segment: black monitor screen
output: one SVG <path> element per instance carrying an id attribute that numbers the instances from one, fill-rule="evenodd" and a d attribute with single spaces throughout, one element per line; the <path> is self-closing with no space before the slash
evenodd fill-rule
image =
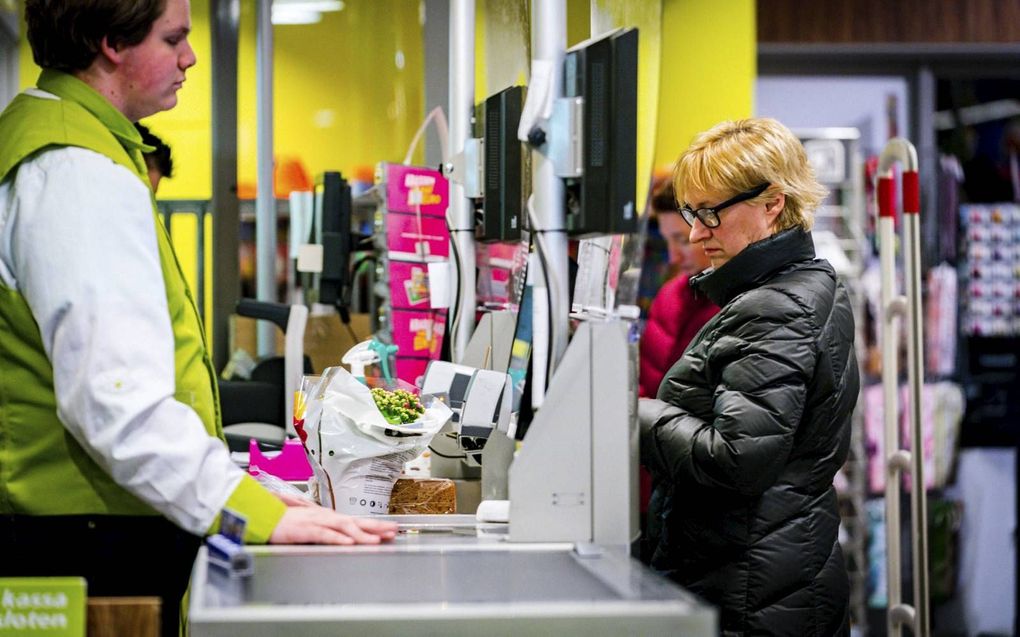
<path id="1" fill-rule="evenodd" d="M 637 212 L 635 207 L 636 177 L 637 85 L 638 35 L 636 28 L 617 31 L 597 39 L 581 43 L 567 52 L 564 64 L 564 94 L 569 97 L 583 97 L 583 176 L 566 180 L 567 228 L 571 235 L 579 237 L 632 233 L 637 230 Z"/>
<path id="2" fill-rule="evenodd" d="M 484 192 L 482 204 L 481 221 L 476 237 L 483 241 L 515 241 L 520 239 L 524 202 L 525 152 L 517 136 L 524 100 L 524 86 L 512 86 L 487 98 L 478 110 L 477 118 L 484 141 Z"/>
<path id="3" fill-rule="evenodd" d="M 315 218 L 313 242 L 321 245 L 323 249 L 322 270 L 314 285 L 316 293 L 312 296 L 316 302 L 345 309 L 349 303 L 351 234 L 351 188 L 339 172 L 328 171 L 316 178 L 314 209 Z"/>

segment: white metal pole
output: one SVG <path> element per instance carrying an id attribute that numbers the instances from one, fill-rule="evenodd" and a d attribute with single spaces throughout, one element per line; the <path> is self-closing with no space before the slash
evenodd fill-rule
<path id="1" fill-rule="evenodd" d="M 548 349 L 550 372 L 554 371 L 566 350 L 567 342 L 569 311 L 568 240 L 565 228 L 564 182 L 556 175 L 553 162 L 547 154 L 549 147 L 548 142 L 532 152 L 533 205 L 536 225 L 533 229 L 545 250 L 545 265 L 540 262 L 541 278 L 549 289 L 551 302 L 548 311 L 551 315 L 552 330 Z M 533 62 L 546 62 L 550 69 L 550 101 L 563 95 L 562 75 L 566 40 L 566 0 L 532 0 L 532 40 Z M 534 325 L 547 322 L 549 317 L 536 311 L 534 318 Z"/>
<path id="2" fill-rule="evenodd" d="M 257 27 L 256 69 L 257 165 L 256 216 L 256 298 L 260 301 L 277 301 L 276 288 L 276 249 L 277 235 L 275 199 L 273 181 L 273 56 L 272 0 L 258 0 L 256 13 Z M 275 355 L 275 326 L 267 321 L 258 321 L 257 326 L 257 352 L 260 357 Z"/>
<path id="3" fill-rule="evenodd" d="M 904 205 L 904 239 L 905 285 L 908 313 L 907 331 L 908 405 L 911 427 L 912 472 L 911 491 L 914 604 L 917 613 L 915 620 L 915 635 L 926 637 L 930 634 L 929 623 L 929 586 L 927 522 L 927 502 L 924 469 L 923 435 L 921 421 L 921 396 L 924 379 L 923 366 L 923 312 L 921 288 L 920 224 L 919 211 L 919 184 L 917 171 L 905 171 L 903 175 Z"/>
<path id="4" fill-rule="evenodd" d="M 475 45 L 475 0 L 450 0 L 449 93 L 449 132 L 451 157 L 463 153 L 467 140 L 471 138 L 474 103 Z M 459 268 L 451 268 L 451 290 L 459 290 L 454 315 L 450 317 L 451 356 L 455 362 L 462 359 L 474 327 L 476 292 L 474 221 L 473 205 L 466 196 L 463 184 L 451 179 L 449 183 L 449 217 L 451 228 L 451 242 L 459 257 Z"/>
<path id="5" fill-rule="evenodd" d="M 901 637 L 901 624 L 893 620 L 892 609 L 899 607 L 902 601 L 901 573 L 902 569 L 899 531 L 900 523 L 901 469 L 899 436 L 898 399 L 898 336 L 902 299 L 896 295 L 895 252 L 896 239 L 895 230 L 895 209 L 886 217 L 880 205 L 880 216 L 878 221 L 880 258 L 882 325 L 880 340 L 882 369 L 884 449 L 886 466 L 885 512 L 887 576 L 887 630 L 889 637 Z"/>
<path id="6" fill-rule="evenodd" d="M 911 627 L 915 636 L 929 637 L 927 506 L 923 466 L 924 458 L 920 417 L 921 388 L 923 383 L 922 312 L 920 274 L 919 203 L 918 154 L 911 143 L 896 137 L 883 149 L 879 162 L 878 200 L 883 317 L 882 362 L 885 437 L 887 462 L 886 509 L 887 582 L 888 594 L 887 628 L 889 636 L 900 637 L 904 623 Z M 913 606 L 902 603 L 900 544 L 900 475 L 909 472 L 911 479 L 911 543 L 914 579 Z M 908 414 L 910 421 L 910 452 L 901 449 L 899 442 L 898 393 L 898 333 L 900 316 L 907 317 Z M 906 295 L 893 297 L 895 286 L 895 185 L 891 168 L 897 160 L 903 165 L 904 253 Z"/>

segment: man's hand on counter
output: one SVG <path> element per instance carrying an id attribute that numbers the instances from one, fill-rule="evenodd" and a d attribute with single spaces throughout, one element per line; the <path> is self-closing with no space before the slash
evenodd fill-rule
<path id="1" fill-rule="evenodd" d="M 393 538 L 397 531 L 396 523 L 368 518 L 361 518 L 344 515 L 317 505 L 304 503 L 289 506 L 269 538 L 270 544 L 337 544 L 341 545 L 362 544 L 376 544 Z"/>

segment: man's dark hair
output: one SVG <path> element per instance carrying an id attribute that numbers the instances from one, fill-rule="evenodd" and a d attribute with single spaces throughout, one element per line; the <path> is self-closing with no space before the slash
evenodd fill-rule
<path id="1" fill-rule="evenodd" d="M 26 0 L 25 7 L 27 34 L 35 62 L 39 67 L 72 73 L 89 68 L 99 51 L 104 36 L 111 47 L 136 45 L 145 39 L 156 20 L 165 10 L 166 0 Z"/>
<path id="2" fill-rule="evenodd" d="M 653 209 L 657 212 L 679 212 L 679 208 L 672 179 L 667 179 L 663 185 L 653 191 L 651 204 Z"/>
<path id="3" fill-rule="evenodd" d="M 143 142 L 147 145 L 155 147 L 154 151 L 150 153 L 145 153 L 144 157 L 147 163 L 155 166 L 162 177 L 168 178 L 172 177 L 173 163 L 169 146 L 160 138 L 154 134 L 145 126 L 139 123 L 134 124 L 141 134 Z"/>

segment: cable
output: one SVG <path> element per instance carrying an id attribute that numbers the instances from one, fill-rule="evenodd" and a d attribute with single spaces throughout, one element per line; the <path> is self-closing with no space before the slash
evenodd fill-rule
<path id="1" fill-rule="evenodd" d="M 359 258 L 353 263 L 351 268 L 352 272 L 356 275 L 358 271 L 361 267 L 367 263 L 372 262 L 377 262 L 377 257 L 373 254 L 366 254 Z"/>
<path id="2" fill-rule="evenodd" d="M 422 135 L 430 122 L 435 121 L 439 138 L 441 149 L 442 159 L 444 163 L 449 161 L 448 139 L 449 135 L 447 121 L 442 107 L 436 106 L 428 114 L 415 134 L 404 158 L 403 165 L 410 165 L 412 157 Z"/>
<path id="3" fill-rule="evenodd" d="M 546 371 L 545 378 L 546 386 L 543 390 L 547 389 L 551 382 L 552 368 L 552 361 L 555 355 L 555 342 L 556 344 L 555 324 L 553 319 L 554 313 L 554 296 L 552 292 L 552 286 L 550 282 L 548 263 L 545 256 L 546 248 L 541 245 L 544 240 L 544 230 L 535 230 L 536 244 L 536 249 L 543 271 L 543 275 L 546 285 L 547 301 L 548 309 L 547 316 L 549 340 L 549 346 L 546 355 Z"/>
<path id="4" fill-rule="evenodd" d="M 357 335 L 352 326 L 349 320 L 349 314 L 348 317 L 348 321 L 340 320 L 346 329 L 352 340 L 352 342 L 356 344 L 361 342 L 361 339 Z"/>
<path id="5" fill-rule="evenodd" d="M 448 232 L 452 235 L 450 239 L 451 251 L 454 259 L 454 263 L 457 273 L 454 300 L 451 306 L 450 325 L 450 329 L 445 338 L 455 338 L 456 333 L 461 319 L 462 308 L 461 299 L 461 288 L 462 284 L 461 267 L 461 260 L 458 247 L 449 224 L 449 218 L 446 219 Z M 451 360 L 453 357 L 453 350 L 451 341 Z"/>
<path id="6" fill-rule="evenodd" d="M 447 459 L 467 459 L 467 454 L 453 455 L 449 455 L 441 453 L 437 451 L 430 444 L 428 448 L 433 454 L 439 457 Z"/>
<path id="7" fill-rule="evenodd" d="M 553 288 L 555 281 L 550 275 L 546 257 L 547 249 L 543 244 L 546 230 L 539 228 L 533 206 L 533 194 L 527 200 L 526 208 L 535 236 L 536 252 L 540 261 L 546 286 L 548 310 L 548 322 L 549 344 L 546 363 L 546 386 L 543 391 L 548 387 L 551 380 L 552 361 L 556 351 L 556 341 L 555 324 L 553 319 L 554 311 L 555 296 Z"/>
<path id="8" fill-rule="evenodd" d="M 464 453 L 459 455 L 450 455 L 439 452 L 430 444 L 428 448 L 431 452 L 440 457 L 447 459 L 466 459 L 468 454 Z M 457 434 L 453 432 L 443 433 L 442 435 L 452 440 L 454 443 L 459 445 L 457 438 Z"/>

